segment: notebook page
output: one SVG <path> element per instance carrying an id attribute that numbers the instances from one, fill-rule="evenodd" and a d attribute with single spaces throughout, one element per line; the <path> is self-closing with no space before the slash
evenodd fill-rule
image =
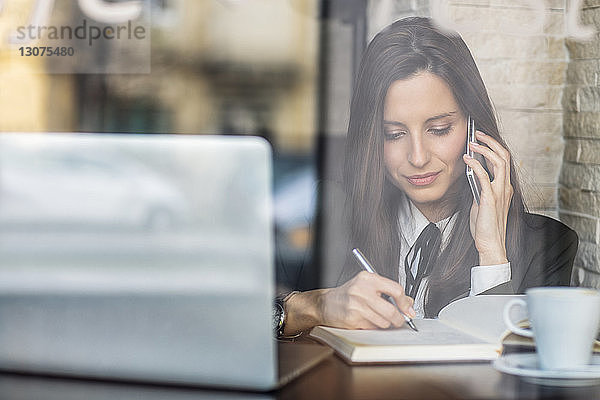
<path id="1" fill-rule="evenodd" d="M 506 304 L 513 299 L 526 297 L 521 295 L 480 295 L 463 298 L 453 302 L 442 309 L 439 314 L 439 319 L 445 323 L 458 329 L 464 331 L 493 343 L 498 343 L 504 336 L 507 330 L 506 326 L 503 320 L 503 311 Z M 526 312 L 521 308 L 515 307 L 511 314 L 514 321 L 519 321 L 526 318 Z"/>
<path id="2" fill-rule="evenodd" d="M 420 320 L 413 320 L 419 332 L 414 331 L 408 327 L 404 326 L 398 329 L 376 330 L 349 330 L 326 327 L 320 328 L 330 332 L 350 343 L 357 345 L 391 346 L 402 345 L 442 345 L 465 344 L 480 344 L 489 343 L 484 340 L 477 338 L 459 330 L 449 326 L 438 320 L 432 319 L 424 319 Z"/>

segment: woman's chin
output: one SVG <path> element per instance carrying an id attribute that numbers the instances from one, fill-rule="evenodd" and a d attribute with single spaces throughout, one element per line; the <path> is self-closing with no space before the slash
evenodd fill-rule
<path id="1" fill-rule="evenodd" d="M 416 204 L 426 204 L 439 202 L 442 198 L 444 194 L 434 188 L 423 188 L 416 190 L 409 190 L 405 191 L 406 194 L 411 201 Z"/>

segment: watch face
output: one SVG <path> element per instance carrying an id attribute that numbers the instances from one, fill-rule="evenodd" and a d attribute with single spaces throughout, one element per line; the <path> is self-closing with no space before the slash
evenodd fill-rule
<path id="1" fill-rule="evenodd" d="M 284 312 L 283 307 L 280 303 L 275 303 L 273 307 L 273 316 L 272 321 L 273 325 L 273 329 L 276 333 L 279 329 L 283 321 Z"/>

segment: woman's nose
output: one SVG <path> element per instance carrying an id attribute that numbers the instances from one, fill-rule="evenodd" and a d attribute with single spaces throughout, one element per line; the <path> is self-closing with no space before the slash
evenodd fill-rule
<path id="1" fill-rule="evenodd" d="M 414 138 L 411 141 L 411 148 L 409 152 L 408 160 L 414 167 L 419 168 L 425 166 L 429 162 L 430 156 L 429 152 L 426 146 L 423 142 L 421 138 Z"/>

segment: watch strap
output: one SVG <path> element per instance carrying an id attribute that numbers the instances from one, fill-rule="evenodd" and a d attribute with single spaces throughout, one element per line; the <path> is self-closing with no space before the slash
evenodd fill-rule
<path id="1" fill-rule="evenodd" d="M 293 291 L 276 297 L 274 307 L 279 308 L 279 319 L 277 322 L 277 326 L 275 334 L 277 338 L 287 338 L 284 334 L 285 326 L 287 319 L 287 311 L 285 305 L 288 300 L 300 291 Z M 299 335 L 289 336 L 292 337 L 296 337 Z"/>

